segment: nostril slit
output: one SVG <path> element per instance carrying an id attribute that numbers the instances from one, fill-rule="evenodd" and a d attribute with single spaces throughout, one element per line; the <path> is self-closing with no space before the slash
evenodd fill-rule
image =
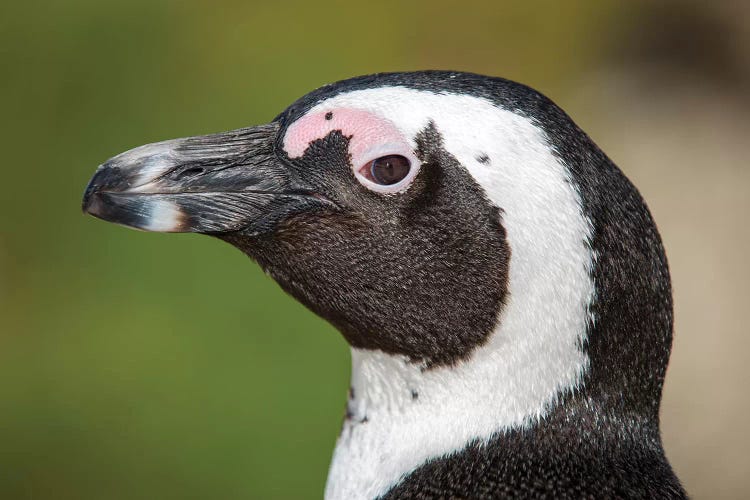
<path id="1" fill-rule="evenodd" d="M 173 180 L 182 180 L 186 178 L 197 176 L 202 174 L 205 172 L 205 168 L 201 167 L 191 167 L 180 171 L 173 174 Z"/>

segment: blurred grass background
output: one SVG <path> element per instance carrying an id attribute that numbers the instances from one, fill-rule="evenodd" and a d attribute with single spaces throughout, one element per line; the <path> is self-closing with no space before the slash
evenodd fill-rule
<path id="1" fill-rule="evenodd" d="M 749 490 L 747 327 L 750 174 L 745 150 L 750 130 L 750 8 L 746 2 L 576 0 L 568 2 L 286 2 L 125 0 L 5 2 L 0 8 L 2 191 L 0 198 L 0 499 L 264 498 L 320 498 L 342 414 L 349 373 L 348 349 L 336 331 L 287 296 L 251 262 L 232 247 L 201 236 L 142 234 L 81 216 L 79 205 L 83 188 L 97 165 L 112 155 L 144 143 L 267 122 L 295 98 L 322 84 L 361 73 L 432 68 L 468 70 L 520 80 L 544 92 L 561 105 L 640 187 L 658 221 L 672 266 L 676 303 L 676 340 L 663 403 L 663 430 L 668 455 L 689 492 L 697 498 L 739 498 Z"/>

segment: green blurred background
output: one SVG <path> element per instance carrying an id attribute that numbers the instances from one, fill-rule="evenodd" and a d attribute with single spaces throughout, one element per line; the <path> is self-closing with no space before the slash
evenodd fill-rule
<path id="1" fill-rule="evenodd" d="M 668 456 L 691 494 L 698 498 L 735 498 L 749 489 L 747 329 L 745 321 L 750 274 L 747 262 L 750 178 L 745 150 L 750 133 L 750 2 L 620 2 L 599 0 L 520 2 L 189 2 L 142 0 L 5 2 L 0 9 L 2 188 L 0 196 L 0 499 L 263 498 L 320 498 L 342 415 L 349 373 L 349 351 L 337 332 L 287 296 L 251 262 L 232 247 L 201 236 L 148 234 L 125 229 L 80 215 L 82 189 L 98 164 L 112 155 L 144 143 L 267 122 L 295 98 L 323 84 L 358 74 L 415 69 L 458 69 L 508 77 L 532 85 L 559 102 L 641 188 L 661 228 L 672 267 L 676 300 L 677 336 L 661 414 Z"/>

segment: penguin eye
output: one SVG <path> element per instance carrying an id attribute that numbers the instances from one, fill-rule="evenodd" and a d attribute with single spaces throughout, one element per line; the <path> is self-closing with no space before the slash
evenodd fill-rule
<path id="1" fill-rule="evenodd" d="M 360 171 L 361 174 L 373 182 L 380 185 L 389 186 L 397 183 L 404 179 L 408 174 L 411 167 L 411 163 L 406 157 L 399 155 L 389 155 L 375 159 L 364 165 Z"/>
<path id="2" fill-rule="evenodd" d="M 353 172 L 358 181 L 366 188 L 377 193 L 389 195 L 406 191 L 420 170 L 420 162 L 408 146 L 401 143 L 389 143 L 375 146 L 356 156 L 352 166 Z"/>

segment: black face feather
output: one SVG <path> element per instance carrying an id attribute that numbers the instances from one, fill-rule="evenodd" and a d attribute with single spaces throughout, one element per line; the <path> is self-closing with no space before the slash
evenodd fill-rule
<path id="1" fill-rule="evenodd" d="M 485 341 L 494 328 L 506 292 L 509 252 L 499 210 L 487 200 L 482 190 L 468 173 L 443 147 L 438 130 L 431 124 L 417 139 L 421 170 L 408 191 L 394 196 L 384 196 L 365 189 L 353 176 L 348 156 L 348 139 L 336 131 L 313 143 L 301 158 L 289 160 L 295 170 L 307 173 L 307 182 L 334 202 L 340 209 L 323 212 L 308 212 L 289 218 L 272 233 L 258 239 L 239 232 L 221 236 L 258 261 L 287 291 L 338 328 L 352 346 L 406 356 L 429 367 L 448 364 L 465 357 Z"/>

